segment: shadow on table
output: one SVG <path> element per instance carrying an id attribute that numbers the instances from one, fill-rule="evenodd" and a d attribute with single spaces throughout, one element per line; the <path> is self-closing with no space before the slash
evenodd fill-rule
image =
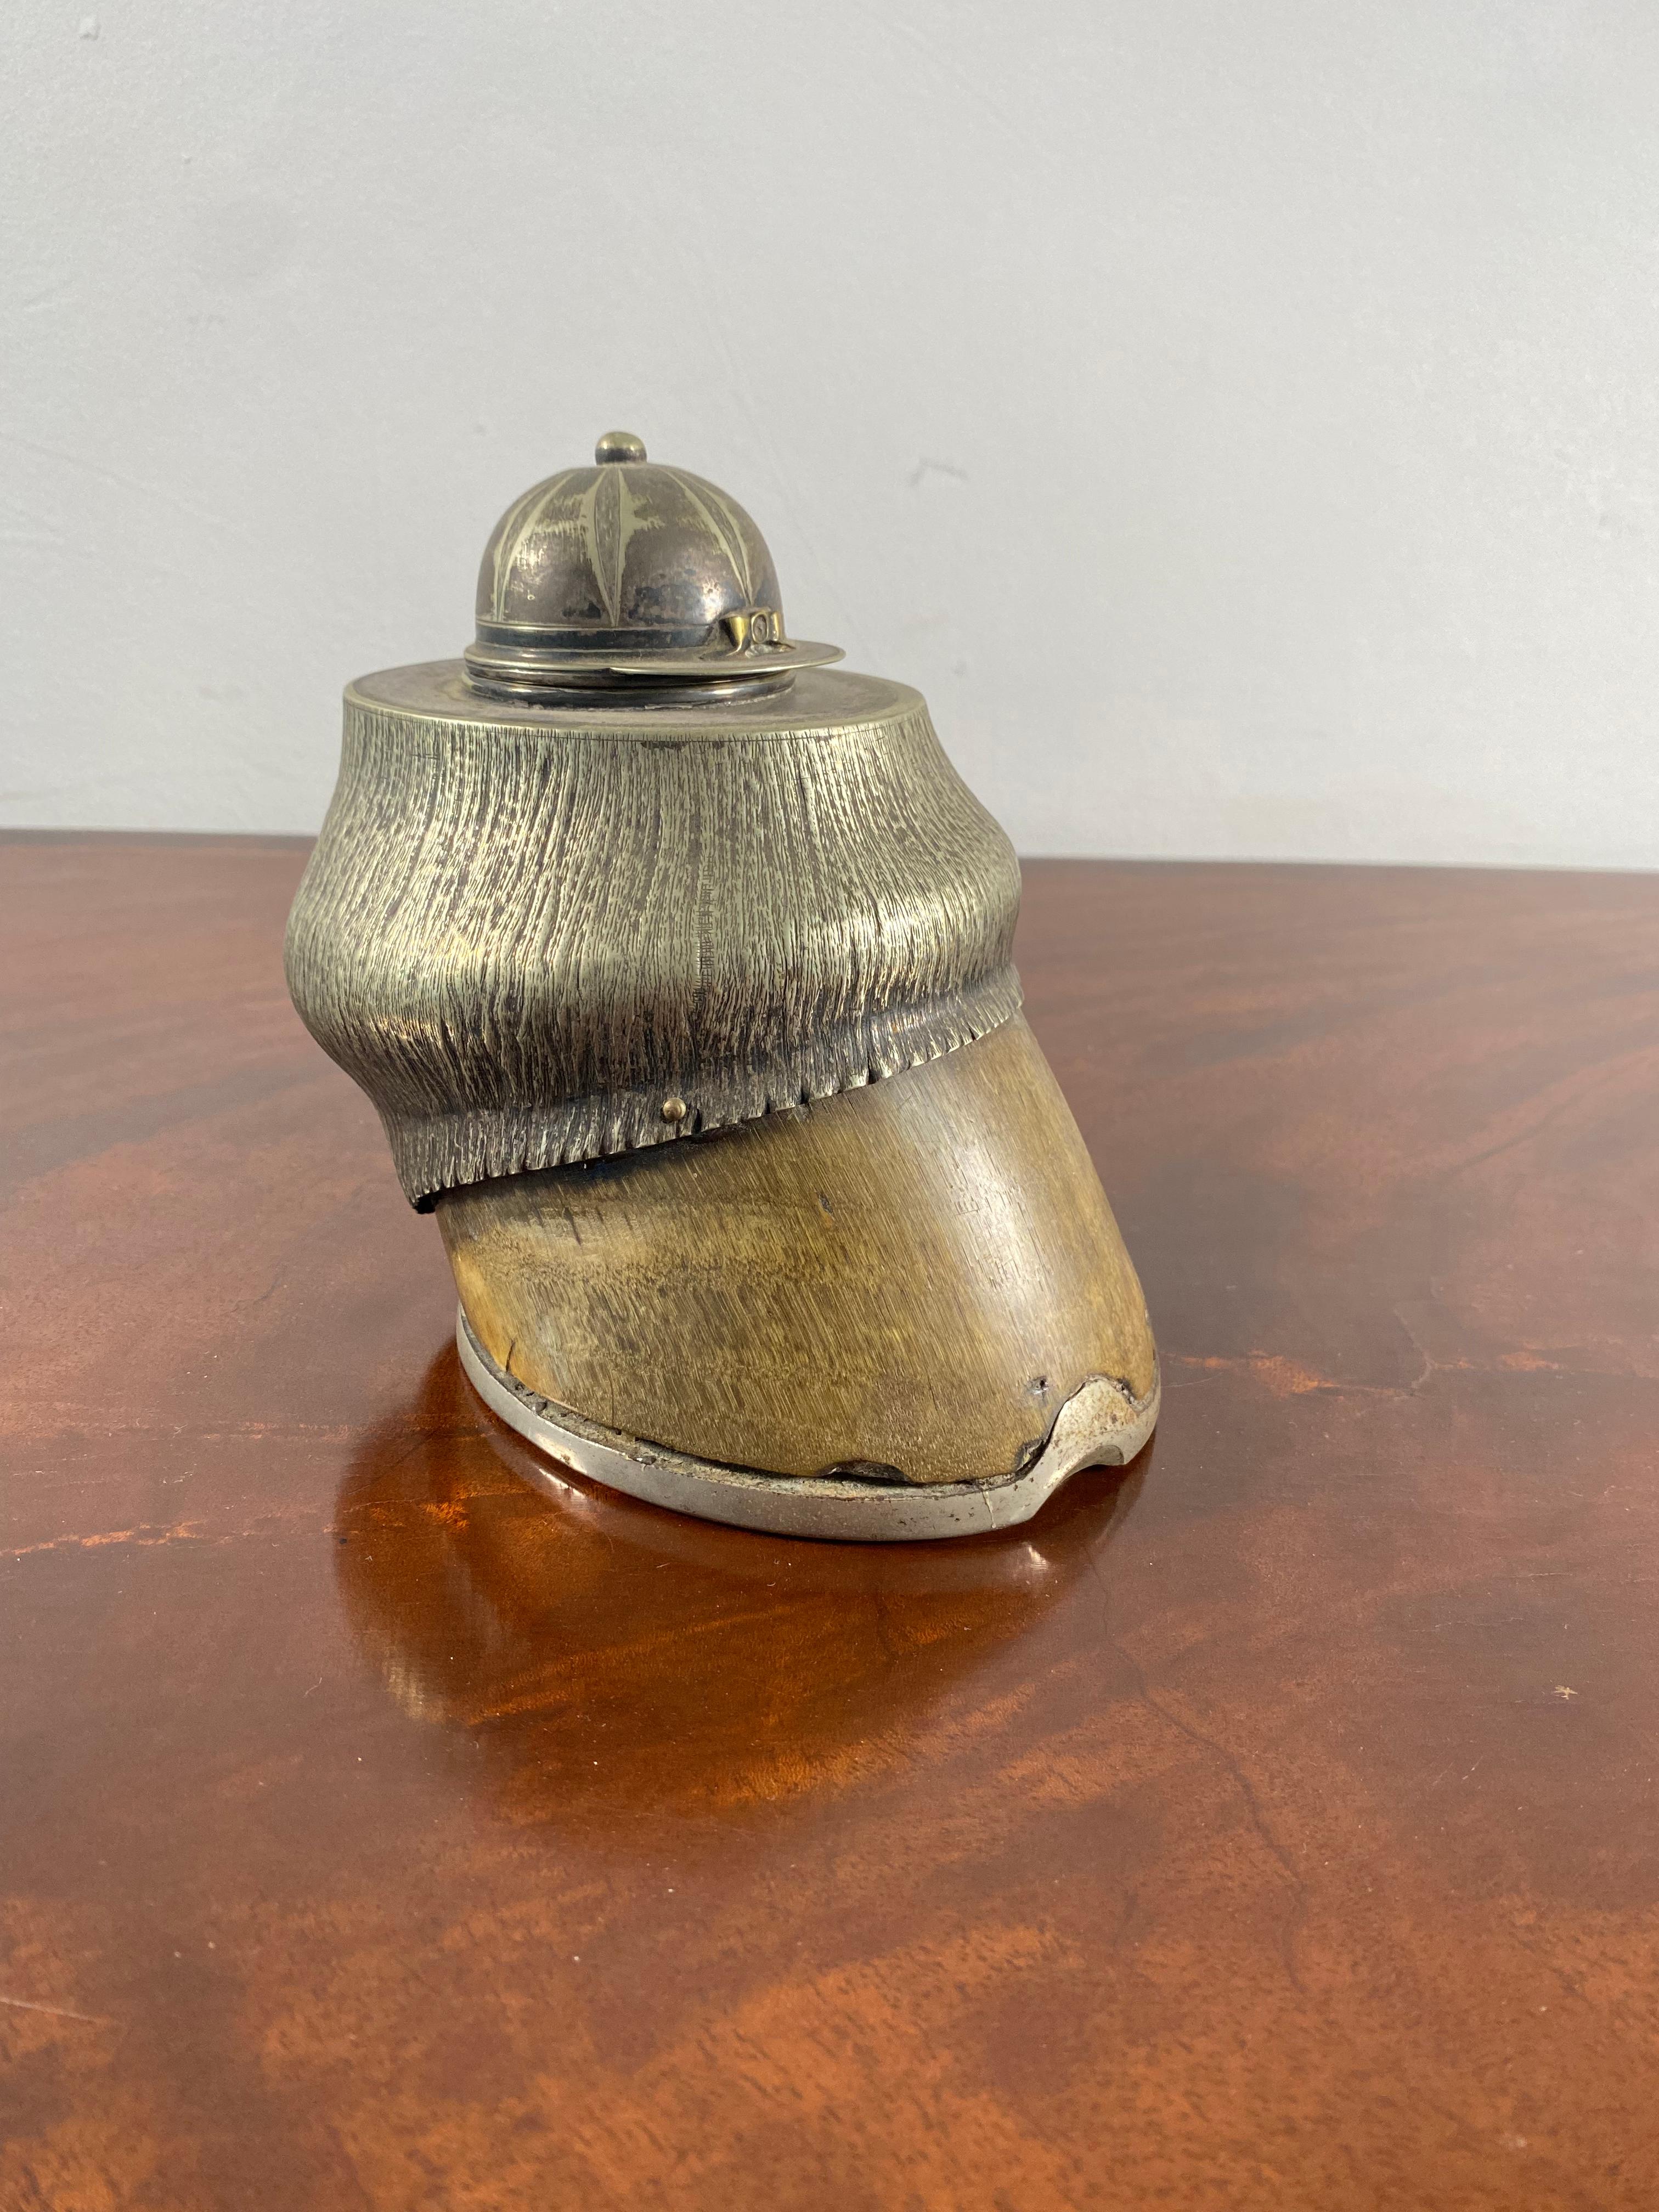
<path id="1" fill-rule="evenodd" d="M 662 1809 L 730 1820 L 838 1788 L 897 1764 L 928 1711 L 1030 1629 L 1112 1540 L 1133 1505 L 1152 1448 L 1129 1470 L 1079 1474 L 1024 1528 L 940 1544 L 846 1545 L 775 1538 L 692 1521 L 556 1472 L 512 1433 L 491 1421 L 465 1384 L 452 1346 L 432 1364 L 416 1407 L 370 1437 L 337 1499 L 337 1570 L 345 1612 L 361 1648 L 410 1718 L 468 1733 L 483 1753 L 498 1808 L 510 1819 L 609 1828 Z"/>

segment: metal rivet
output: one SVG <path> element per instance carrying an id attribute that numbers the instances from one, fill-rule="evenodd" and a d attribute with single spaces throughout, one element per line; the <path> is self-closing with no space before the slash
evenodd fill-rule
<path id="1" fill-rule="evenodd" d="M 689 1110 L 685 1101 L 676 1096 L 665 1100 L 660 1109 L 662 1117 L 665 1121 L 675 1124 L 682 1122 L 686 1117 Z"/>

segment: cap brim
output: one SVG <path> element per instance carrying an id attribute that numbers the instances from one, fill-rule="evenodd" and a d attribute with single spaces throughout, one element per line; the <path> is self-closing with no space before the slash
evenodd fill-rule
<path id="1" fill-rule="evenodd" d="M 648 678 L 705 678 L 719 680 L 829 665 L 844 659 L 843 649 L 831 644 L 795 640 L 784 645 L 738 651 L 702 651 L 631 656 L 575 656 L 568 665 L 624 676 Z"/>

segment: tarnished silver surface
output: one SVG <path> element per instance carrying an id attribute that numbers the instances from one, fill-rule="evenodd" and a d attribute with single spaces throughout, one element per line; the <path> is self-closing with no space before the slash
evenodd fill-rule
<path id="1" fill-rule="evenodd" d="M 489 695 L 535 698 L 572 688 L 608 695 L 691 682 L 727 695 L 735 689 L 780 689 L 797 670 L 840 659 L 839 647 L 792 641 L 787 635 L 776 572 L 763 538 L 744 509 L 719 488 L 690 471 L 649 462 L 642 442 L 630 432 L 608 432 L 597 443 L 594 466 L 568 469 L 531 488 L 501 518 L 485 550 L 477 587 L 477 637 L 464 655 L 470 681 Z"/>
<path id="2" fill-rule="evenodd" d="M 789 1478 L 697 1460 L 603 1428 L 519 1385 L 489 1358 L 458 1308 L 457 1342 L 463 1369 L 489 1410 L 559 1464 L 649 1503 L 737 1527 L 790 1536 L 877 1542 L 939 1540 L 1010 1528 L 1028 1521 L 1068 1477 L 1084 1468 L 1126 1466 L 1147 1443 L 1156 1422 L 1161 1394 L 1157 1382 L 1146 1400 L 1133 1404 L 1113 1380 L 1098 1376 L 1084 1384 L 1061 1407 L 1043 1450 L 1024 1472 L 994 1482 L 912 1486 L 822 1478 Z"/>
<path id="3" fill-rule="evenodd" d="M 318 1042 L 366 1089 L 381 1114 L 406 1194 L 418 1206 L 458 1185 L 680 1139 L 856 1086 L 950 1051 L 1009 1018 L 1020 1002 L 1010 953 L 1018 902 L 1018 869 L 1006 836 L 953 771 L 915 690 L 839 671 L 806 671 L 785 698 L 562 711 L 477 698 L 453 662 L 366 678 L 347 691 L 341 780 L 289 919 L 287 971 L 296 1006 Z"/>
<path id="4" fill-rule="evenodd" d="M 914 690 L 819 665 L 839 651 L 788 641 L 770 552 L 746 513 L 706 480 L 652 463 L 630 432 L 601 437 L 594 462 L 536 485 L 501 517 L 480 571 L 477 639 L 465 659 L 393 670 L 349 686 L 338 787 L 289 917 L 286 967 L 294 1001 L 313 1034 L 379 1108 L 406 1194 L 422 1209 L 446 1188 L 694 1136 L 860 1085 L 952 1050 L 1010 1018 L 1020 1003 L 1011 955 L 1019 877 L 1008 840 L 953 771 Z"/>

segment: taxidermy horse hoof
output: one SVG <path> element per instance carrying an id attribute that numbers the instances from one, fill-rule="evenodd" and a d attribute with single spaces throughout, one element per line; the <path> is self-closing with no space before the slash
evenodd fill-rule
<path id="1" fill-rule="evenodd" d="M 312 1033 L 375 1102 L 410 1201 L 436 1216 L 460 1296 L 459 1353 L 483 1402 L 556 1462 L 658 1504 L 756 1529 L 866 1540 L 965 1535 L 1021 1522 L 1076 1468 L 1126 1464 L 1150 1435 L 1159 1402 L 1156 1353 L 1138 1280 L 1077 1127 L 1024 1018 L 1011 954 L 1020 884 L 1009 842 L 950 767 L 918 693 L 830 667 L 838 651 L 789 637 L 769 554 L 750 518 L 712 483 L 648 462 L 637 438 L 609 433 L 594 461 L 535 486 L 504 515 L 483 556 L 475 641 L 461 659 L 386 672 L 348 688 L 340 783 L 289 919 L 289 988 Z"/>

